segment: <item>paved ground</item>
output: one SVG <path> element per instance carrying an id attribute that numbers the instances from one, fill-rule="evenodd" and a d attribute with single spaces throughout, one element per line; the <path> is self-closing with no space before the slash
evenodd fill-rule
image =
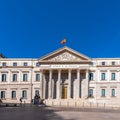
<path id="1" fill-rule="evenodd" d="M 0 111 L 0 120 L 120 120 L 120 110 L 112 110 L 100 109 L 96 109 L 90 108 L 92 109 L 84 108 L 76 108 L 56 107 L 24 107 L 14 108 L 6 107 L 2 108 L 1 106 Z"/>

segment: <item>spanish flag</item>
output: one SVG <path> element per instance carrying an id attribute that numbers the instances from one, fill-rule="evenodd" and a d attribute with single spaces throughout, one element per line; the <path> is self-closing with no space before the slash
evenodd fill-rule
<path id="1" fill-rule="evenodd" d="M 61 44 L 65 44 L 66 43 L 66 39 L 64 38 L 61 42 Z"/>

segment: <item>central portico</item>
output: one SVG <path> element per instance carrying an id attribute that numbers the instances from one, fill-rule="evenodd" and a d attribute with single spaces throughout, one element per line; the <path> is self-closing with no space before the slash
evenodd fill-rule
<path id="1" fill-rule="evenodd" d="M 46 56 L 39 59 L 40 67 L 41 78 L 40 80 L 41 86 L 40 95 L 42 98 L 49 99 L 75 99 L 86 98 L 88 97 L 89 79 L 89 66 L 91 62 L 91 59 L 88 57 L 71 49 L 67 47 L 64 47 Z"/>

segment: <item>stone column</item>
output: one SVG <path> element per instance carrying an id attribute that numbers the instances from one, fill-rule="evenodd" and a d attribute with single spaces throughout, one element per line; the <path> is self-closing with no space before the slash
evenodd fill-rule
<path id="1" fill-rule="evenodd" d="M 43 87 L 44 89 L 43 82 L 43 70 L 40 70 L 40 97 L 43 98 Z"/>
<path id="2" fill-rule="evenodd" d="M 57 87 L 57 99 L 61 99 L 61 84 L 60 86 L 61 80 L 61 70 L 59 68 L 58 72 L 58 76 Z"/>
<path id="3" fill-rule="evenodd" d="M 49 70 L 49 91 L 48 89 L 49 93 L 49 98 L 52 98 L 52 70 Z"/>
<path id="4" fill-rule="evenodd" d="M 71 69 L 69 69 L 68 72 L 68 99 L 71 98 Z"/>
<path id="5" fill-rule="evenodd" d="M 81 93 L 80 88 L 80 71 L 81 70 L 77 69 L 77 88 L 76 86 L 77 90 L 76 95 L 77 93 L 76 98 L 80 98 L 80 91 Z"/>
<path id="6" fill-rule="evenodd" d="M 43 72 L 43 94 L 44 100 L 46 97 L 46 81 L 44 71 Z"/>
<path id="7" fill-rule="evenodd" d="M 85 89 L 85 93 L 84 96 L 85 94 L 84 98 L 87 98 L 88 96 L 89 84 L 89 72 L 90 71 L 86 70 L 86 79 L 84 80 L 86 80 L 85 84 L 86 82 Z"/>

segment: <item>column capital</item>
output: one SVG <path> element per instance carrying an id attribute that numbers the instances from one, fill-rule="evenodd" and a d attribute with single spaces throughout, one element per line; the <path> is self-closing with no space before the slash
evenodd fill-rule
<path id="1" fill-rule="evenodd" d="M 71 68 L 67 70 L 70 72 L 73 70 Z"/>
<path id="2" fill-rule="evenodd" d="M 49 70 L 48 68 L 49 72 L 52 72 L 54 70 L 50 68 Z"/>
<path id="3" fill-rule="evenodd" d="M 80 69 L 78 67 L 77 72 L 78 72 L 82 69 Z"/>
<path id="4" fill-rule="evenodd" d="M 58 71 L 62 71 L 62 69 L 57 69 Z"/>

